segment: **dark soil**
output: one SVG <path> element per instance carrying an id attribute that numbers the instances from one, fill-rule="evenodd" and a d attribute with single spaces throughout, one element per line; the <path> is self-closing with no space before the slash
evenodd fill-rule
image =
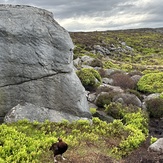
<path id="1" fill-rule="evenodd" d="M 148 151 L 148 148 L 150 144 L 149 139 L 149 137 L 142 145 L 129 156 L 123 159 L 124 161 L 124 163 L 163 163 L 163 152 L 162 154 L 157 152 L 152 152 Z"/>

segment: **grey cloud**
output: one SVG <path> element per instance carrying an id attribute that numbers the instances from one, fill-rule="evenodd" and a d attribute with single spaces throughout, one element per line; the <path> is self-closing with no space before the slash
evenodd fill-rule
<path id="1" fill-rule="evenodd" d="M 61 24 L 65 25 L 64 27 L 69 30 L 77 30 L 96 29 L 98 28 L 103 29 L 117 28 L 121 28 L 146 27 L 152 27 L 163 26 L 163 19 L 162 17 L 163 13 L 163 9 L 162 11 L 163 5 L 162 0 L 154 0 L 156 1 L 150 0 L 100 0 L 102 1 L 96 0 L 79 0 L 81 1 L 73 0 L 45 0 L 47 1 L 39 0 L 0 0 L 0 3 L 21 4 L 27 5 L 31 5 L 46 9 L 54 13 L 54 18 Z M 90 23 L 92 18 L 100 18 L 108 22 L 103 22 L 100 24 L 97 20 L 97 24 L 89 24 L 89 19 L 86 26 L 84 21 L 82 22 L 76 21 L 79 17 L 86 18 L 90 18 Z M 65 21 L 69 19 L 74 19 L 66 24 Z M 141 20 L 137 18 L 142 17 Z M 125 21 L 121 21 L 122 18 Z M 114 19 L 115 16 L 115 21 Z"/>

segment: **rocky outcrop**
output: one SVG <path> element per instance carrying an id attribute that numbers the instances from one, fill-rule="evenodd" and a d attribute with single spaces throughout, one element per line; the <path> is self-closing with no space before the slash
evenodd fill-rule
<path id="1" fill-rule="evenodd" d="M 22 105 L 19 104 L 11 109 L 7 114 L 4 119 L 4 122 L 8 123 L 17 121 L 22 119 L 26 119 L 32 122 L 36 121 L 41 122 L 43 122 L 47 120 L 54 122 L 60 122 L 65 119 L 69 121 L 70 122 L 80 119 L 80 117 L 72 115 L 72 114 L 65 113 L 64 111 L 58 111 L 37 106 L 30 103 L 24 103 L 26 104 Z"/>
<path id="2" fill-rule="evenodd" d="M 57 23 L 53 18 L 52 13 L 42 9 L 34 8 L 36 7 L 24 6 L 0 5 L 0 54 L 1 52 L 0 59 L 0 117 L 2 117 L 12 108 L 19 104 L 23 104 L 26 102 L 30 103 L 34 105 L 52 110 L 60 111 L 74 116 L 83 117 L 90 117 L 90 113 L 88 110 L 88 104 L 85 95 L 85 90 L 81 84 L 73 69 L 73 48 L 74 46 L 68 32 Z"/>

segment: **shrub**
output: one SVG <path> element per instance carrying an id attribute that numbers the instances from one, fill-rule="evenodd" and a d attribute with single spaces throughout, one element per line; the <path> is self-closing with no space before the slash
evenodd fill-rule
<path id="1" fill-rule="evenodd" d="M 113 102 L 108 105 L 105 105 L 105 112 L 109 115 L 116 119 L 121 119 L 122 117 L 122 112 L 121 112 L 123 107 L 121 103 L 117 103 Z"/>
<path id="2" fill-rule="evenodd" d="M 82 69 L 78 71 L 77 70 L 77 74 L 82 83 L 86 90 L 93 90 L 97 88 L 101 83 L 102 79 L 101 81 L 101 77 L 99 73 L 97 72 L 99 71 L 97 71 L 92 68 L 84 68 Z"/>
<path id="3" fill-rule="evenodd" d="M 143 132 L 144 134 L 143 123 L 144 125 L 146 120 L 143 116 L 142 112 L 138 112 L 133 114 L 123 114 L 125 119 L 125 123 L 121 122 L 124 120 L 114 120 L 113 123 L 109 123 L 102 121 L 98 118 L 92 118 L 92 121 L 87 120 L 83 119 L 78 120 L 71 123 L 65 120 L 59 123 L 47 121 L 43 122 L 44 123 L 34 122 L 32 123 L 26 120 L 21 121 L 13 123 L 5 124 L 0 125 L 0 162 L 10 163 L 27 162 L 35 163 L 40 162 L 51 162 L 52 160 L 51 153 L 49 152 L 49 148 L 53 142 L 56 142 L 58 137 L 62 137 L 64 141 L 68 143 L 70 147 L 69 149 L 70 153 L 74 152 L 77 148 L 79 152 L 85 150 L 87 154 L 88 149 L 88 144 L 91 149 L 97 149 L 94 147 L 98 147 L 98 150 L 101 154 L 106 149 L 110 148 L 113 152 L 121 157 L 130 152 L 135 148 L 139 146 L 144 139 Z M 114 145 L 107 141 L 112 138 Z M 86 154 L 84 157 L 88 155 Z"/>
<path id="4" fill-rule="evenodd" d="M 160 73 L 150 73 L 143 76 L 142 77 L 137 84 L 138 88 L 138 90 L 145 92 L 154 93 L 159 93 L 163 92 L 163 72 L 158 72 Z"/>
<path id="5" fill-rule="evenodd" d="M 111 93 L 103 92 L 101 92 L 97 97 L 96 101 L 96 105 L 99 107 L 104 107 L 104 105 L 107 105 L 111 103 L 114 93 L 109 92 Z"/>
<path id="6" fill-rule="evenodd" d="M 105 105 L 105 112 L 109 115 L 113 117 L 113 118 L 120 119 L 123 117 L 123 114 L 127 113 L 131 113 L 136 112 L 140 109 L 138 107 L 131 105 L 127 106 L 124 104 L 123 104 L 116 102 L 112 102 L 108 105 Z"/>
<path id="7" fill-rule="evenodd" d="M 113 85 L 121 87 L 125 89 L 129 88 L 130 89 L 134 89 L 135 87 L 134 81 L 130 78 L 131 77 L 126 74 L 120 73 L 115 73 L 117 74 L 113 74 L 111 77 L 113 80 Z"/>
<path id="8" fill-rule="evenodd" d="M 108 62 L 107 60 L 104 64 L 104 68 L 108 69 L 113 68 L 118 69 L 119 66 L 108 60 Z"/>
<path id="9" fill-rule="evenodd" d="M 129 133 L 128 137 L 124 138 L 120 143 L 118 147 L 113 148 L 112 151 L 113 155 L 115 153 L 121 155 L 119 156 L 124 156 L 129 154 L 133 149 L 138 148 L 141 143 L 145 140 L 148 135 L 147 123 L 147 119 L 144 115 L 144 113 L 140 110 L 134 113 L 123 113 L 122 111 L 123 121 L 125 122 L 124 129 L 126 131 Z"/>
<path id="10" fill-rule="evenodd" d="M 131 71 L 133 68 L 131 64 L 123 64 L 120 66 L 122 70 L 127 71 Z"/>
<path id="11" fill-rule="evenodd" d="M 160 95 L 160 99 L 161 97 L 163 100 L 163 91 Z"/>
<path id="12" fill-rule="evenodd" d="M 149 112 L 149 116 L 155 118 L 159 118 L 163 117 L 163 98 L 155 98 L 150 100 L 149 100 L 146 102 L 147 106 L 147 111 Z"/>

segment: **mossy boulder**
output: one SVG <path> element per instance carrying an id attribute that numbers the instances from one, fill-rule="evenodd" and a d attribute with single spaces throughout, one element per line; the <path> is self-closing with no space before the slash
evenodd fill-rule
<path id="1" fill-rule="evenodd" d="M 142 76 L 138 82 L 137 87 L 138 85 L 138 90 L 141 91 L 151 93 L 159 93 L 163 92 L 163 72 L 158 72 L 160 73 L 150 73 L 143 76 Z"/>
<path id="2" fill-rule="evenodd" d="M 76 72 L 78 76 L 81 81 L 81 82 L 87 91 L 88 90 L 93 90 L 95 89 L 101 84 L 102 80 L 100 74 L 97 72 L 99 71 L 97 71 L 92 68 L 82 68 L 82 69 Z"/>

